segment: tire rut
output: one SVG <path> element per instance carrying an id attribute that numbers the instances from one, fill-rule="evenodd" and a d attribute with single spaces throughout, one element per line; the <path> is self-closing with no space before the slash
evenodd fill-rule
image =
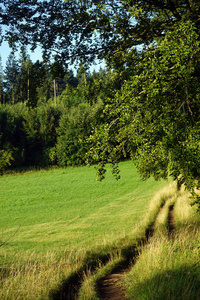
<path id="1" fill-rule="evenodd" d="M 119 271 L 117 273 L 109 274 L 101 280 L 98 282 L 97 287 L 99 299 L 103 299 L 108 300 L 108 299 L 117 300 L 126 300 L 125 290 L 124 290 L 121 281 L 122 283 L 122 277 L 126 271 L 127 270 L 123 270 Z"/>
<path id="2" fill-rule="evenodd" d="M 98 282 L 97 283 L 97 290 L 98 296 L 100 300 L 127 300 L 128 298 L 126 297 L 125 290 L 122 284 L 122 276 L 126 274 L 135 263 L 138 257 L 138 252 L 137 250 L 137 254 L 135 250 L 135 256 L 133 256 L 131 260 L 127 260 L 125 264 L 119 268 L 118 268 L 111 273 L 107 275 Z M 145 239 L 140 242 L 140 244 L 147 244 L 150 238 L 153 236 L 154 230 L 155 220 L 154 223 L 146 230 L 145 235 Z M 130 265 L 131 262 L 131 267 Z"/>
<path id="3" fill-rule="evenodd" d="M 124 268 L 119 269 L 119 270 L 107 275 L 103 278 L 97 283 L 97 287 L 98 295 L 100 300 L 110 300 L 108 299 L 117 300 L 126 300 L 128 299 L 125 294 L 125 291 L 122 284 L 122 276 L 129 271 L 130 266 L 124 266 Z M 173 236 L 175 229 L 174 209 L 174 205 L 169 206 L 168 219 L 168 232 L 169 236 Z M 156 220 L 156 216 L 154 223 L 147 229 L 145 234 L 146 238 L 146 239 L 141 242 L 141 244 L 148 244 L 151 237 L 153 237 L 155 224 Z M 136 255 L 133 259 L 132 264 L 133 265 L 137 259 Z M 160 210 L 163 208 L 161 206 Z M 159 211 L 157 215 L 159 214 Z"/>
<path id="4" fill-rule="evenodd" d="M 174 205 L 173 203 L 170 207 L 169 205 L 168 221 L 168 236 L 172 238 L 173 238 L 175 232 L 176 226 L 174 215 Z"/>
<path id="5" fill-rule="evenodd" d="M 97 293 L 100 300 L 127 300 L 126 293 L 125 295 L 125 290 L 122 283 L 123 279 L 122 276 L 130 270 L 130 269 L 135 263 L 138 258 L 138 252 L 136 248 L 129 251 L 129 255 L 124 255 L 125 259 L 122 265 L 113 270 L 112 272 L 104 277 L 98 281 L 96 285 L 97 289 Z M 84 270 L 78 272 L 72 276 L 70 280 L 68 280 L 62 284 L 59 290 L 51 293 L 50 299 L 55 300 L 77 300 L 80 287 L 84 277 Z M 168 233 L 169 237 L 173 237 L 174 232 L 176 227 L 175 223 L 174 214 L 174 205 L 169 206 L 168 221 Z M 148 244 L 151 237 L 153 237 L 155 224 L 157 216 L 156 216 L 155 220 L 151 226 L 146 230 L 145 234 L 145 238 L 138 245 L 143 245 Z M 104 266 L 108 262 L 109 258 L 104 261 Z M 161 206 L 160 210 L 163 208 Z M 95 267 L 92 269 L 95 270 Z"/>

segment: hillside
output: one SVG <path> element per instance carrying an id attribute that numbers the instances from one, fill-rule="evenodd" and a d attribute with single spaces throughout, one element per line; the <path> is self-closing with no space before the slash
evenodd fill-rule
<path id="1" fill-rule="evenodd" d="M 152 179 L 145 181 L 141 180 L 132 162 L 128 161 L 120 163 L 121 179 L 117 182 L 109 170 L 105 181 L 97 182 L 94 167 L 85 167 L 58 169 L 46 171 L 30 172 L 23 174 L 4 176 L 0 177 L 1 190 L 0 199 L 1 206 L 0 215 L 1 241 L 0 253 L 2 282 L 1 291 L 1 299 L 16 298 L 16 294 L 23 299 L 27 299 L 27 292 L 30 298 L 40 297 L 47 298 L 52 290 L 56 291 L 62 282 L 69 279 L 72 274 L 77 273 L 78 269 L 82 270 L 91 265 L 99 265 L 99 261 L 108 261 L 123 245 L 132 241 L 134 230 L 147 213 L 152 197 L 164 186 L 169 183 L 162 181 L 156 182 Z"/>
<path id="2" fill-rule="evenodd" d="M 141 181 L 131 162 L 125 162 L 120 164 L 122 180 L 116 181 L 109 172 L 107 178 L 103 183 L 96 181 L 93 168 L 83 167 L 44 171 L 1 177 L 1 246 L 0 250 L 1 266 L 1 299 L 78 299 L 132 299 L 199 299 L 200 293 L 199 286 L 199 231 L 200 217 L 195 208 L 190 206 L 191 199 L 185 190 L 177 191 L 175 184 L 165 182 Z"/>

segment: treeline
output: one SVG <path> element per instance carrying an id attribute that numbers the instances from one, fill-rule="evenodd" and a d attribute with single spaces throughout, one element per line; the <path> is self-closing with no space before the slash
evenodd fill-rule
<path id="1" fill-rule="evenodd" d="M 76 77 L 71 70 L 68 71 L 64 65 L 55 61 L 54 62 L 40 61 L 32 62 L 29 55 L 27 54 L 26 49 L 22 48 L 21 53 L 18 60 L 16 58 L 14 52 L 11 52 L 7 60 L 5 68 L 3 69 L 0 58 L 0 100 L 2 104 L 15 104 L 19 102 L 23 102 L 27 101 L 27 105 L 30 107 L 36 107 L 39 100 L 43 100 L 46 101 L 53 96 L 60 95 L 66 87 L 66 84 L 72 87 L 77 87 L 80 81 L 80 77 L 82 76 L 83 67 L 81 64 Z"/>
<path id="2" fill-rule="evenodd" d="M 10 168 L 24 168 L 32 166 L 39 167 L 46 167 L 52 165 L 64 166 L 73 165 L 81 165 L 86 163 L 86 154 L 91 147 L 91 143 L 88 138 L 97 126 L 108 121 L 108 116 L 105 115 L 104 108 L 109 105 L 110 100 L 121 86 L 119 76 L 114 72 L 101 69 L 97 72 L 90 73 L 86 71 L 84 67 L 80 66 L 77 75 L 69 77 L 69 72 L 65 72 L 62 82 L 65 85 L 62 91 L 56 93 L 56 99 L 53 91 L 49 91 L 47 86 L 42 85 L 29 96 L 37 100 L 35 103 L 29 99 L 21 101 L 20 95 L 23 95 L 23 90 L 20 94 L 20 89 L 13 95 L 12 90 L 14 86 L 6 91 L 6 96 L 7 102 L 0 105 L 0 172 L 2 173 Z M 47 77 L 51 78 L 51 88 L 53 87 L 50 67 Z M 41 91 L 43 88 L 43 95 Z"/>

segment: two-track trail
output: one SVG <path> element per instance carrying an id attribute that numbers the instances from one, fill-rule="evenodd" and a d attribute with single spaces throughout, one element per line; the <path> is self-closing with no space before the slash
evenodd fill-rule
<path id="1" fill-rule="evenodd" d="M 129 264 L 127 260 L 127 263 L 113 271 L 113 272 L 107 275 L 98 282 L 97 285 L 98 296 L 100 300 L 110 300 L 108 299 L 117 300 L 127 300 L 127 299 L 124 288 L 122 284 L 122 276 L 129 271 L 130 267 L 130 262 L 129 260 Z M 146 231 L 145 236 L 145 240 L 142 241 L 141 244 L 145 244 L 148 243 L 149 239 L 153 236 L 155 220 L 154 222 Z M 137 259 L 138 255 L 137 251 L 136 253 L 137 253 L 131 260 L 131 265 L 133 266 Z"/>
<path id="2" fill-rule="evenodd" d="M 127 300 L 124 288 L 122 283 L 123 275 L 129 271 L 131 267 L 133 267 L 139 256 L 138 252 L 135 245 L 134 253 L 131 259 L 126 256 L 124 261 L 121 265 L 116 267 L 111 273 L 102 278 L 96 283 L 97 295 L 100 300 Z M 78 299 L 79 290 L 83 281 L 85 270 L 81 270 L 83 271 L 78 272 L 71 277 L 68 281 L 64 282 L 62 286 L 60 287 L 59 291 L 54 291 L 50 298 L 53 300 L 74 300 Z M 169 238 L 173 237 L 173 234 L 175 230 L 174 209 L 174 205 L 169 206 L 168 219 L 168 234 Z M 157 217 L 156 217 L 153 224 L 147 229 L 145 235 L 145 239 L 140 242 L 139 244 L 143 245 L 147 244 L 151 242 L 150 238 L 153 237 L 155 224 Z M 104 263 L 104 266 L 109 261 L 109 257 Z M 158 211 L 160 212 L 162 208 Z M 92 269 L 95 270 L 95 267 Z"/>
<path id="3" fill-rule="evenodd" d="M 125 291 L 121 282 L 122 281 L 122 277 L 125 273 L 129 271 L 130 266 L 122 267 L 118 270 L 109 274 L 103 278 L 97 283 L 98 295 L 100 300 L 107 300 L 111 299 L 114 300 L 127 300 L 127 298 L 125 294 Z M 174 205 L 169 206 L 168 219 L 168 234 L 171 238 L 172 237 L 175 230 Z M 153 224 L 146 230 L 146 240 L 141 243 L 145 244 L 149 243 L 149 238 L 153 237 L 155 224 L 156 220 L 155 220 Z M 138 259 L 137 257 L 133 257 L 132 264 L 133 265 L 136 261 Z"/>

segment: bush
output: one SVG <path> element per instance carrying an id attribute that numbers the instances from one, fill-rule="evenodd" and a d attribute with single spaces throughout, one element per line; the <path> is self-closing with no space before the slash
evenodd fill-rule
<path id="1" fill-rule="evenodd" d="M 101 114 L 103 106 L 103 102 L 96 104 L 92 106 L 87 103 L 82 103 L 76 108 L 74 107 L 69 111 L 62 115 L 57 132 L 58 132 L 57 149 L 58 164 L 61 166 L 74 165 L 80 165 L 85 164 L 85 157 L 90 147 L 90 145 L 87 139 L 90 135 L 93 129 L 97 123 L 101 121 Z"/>
<path id="2" fill-rule="evenodd" d="M 9 150 L 0 150 L 0 174 L 1 176 L 10 165 L 11 167 L 11 164 L 13 160 L 12 152 Z"/>
<path id="3" fill-rule="evenodd" d="M 55 157 L 52 161 L 52 155 L 49 154 L 50 149 L 51 149 L 55 146 L 57 137 L 56 128 L 58 125 L 61 112 L 57 109 L 54 108 L 47 104 L 40 106 L 27 112 L 24 118 L 23 127 L 26 134 L 25 160 L 26 164 L 31 165 L 44 166 L 51 165 L 55 159 Z"/>

